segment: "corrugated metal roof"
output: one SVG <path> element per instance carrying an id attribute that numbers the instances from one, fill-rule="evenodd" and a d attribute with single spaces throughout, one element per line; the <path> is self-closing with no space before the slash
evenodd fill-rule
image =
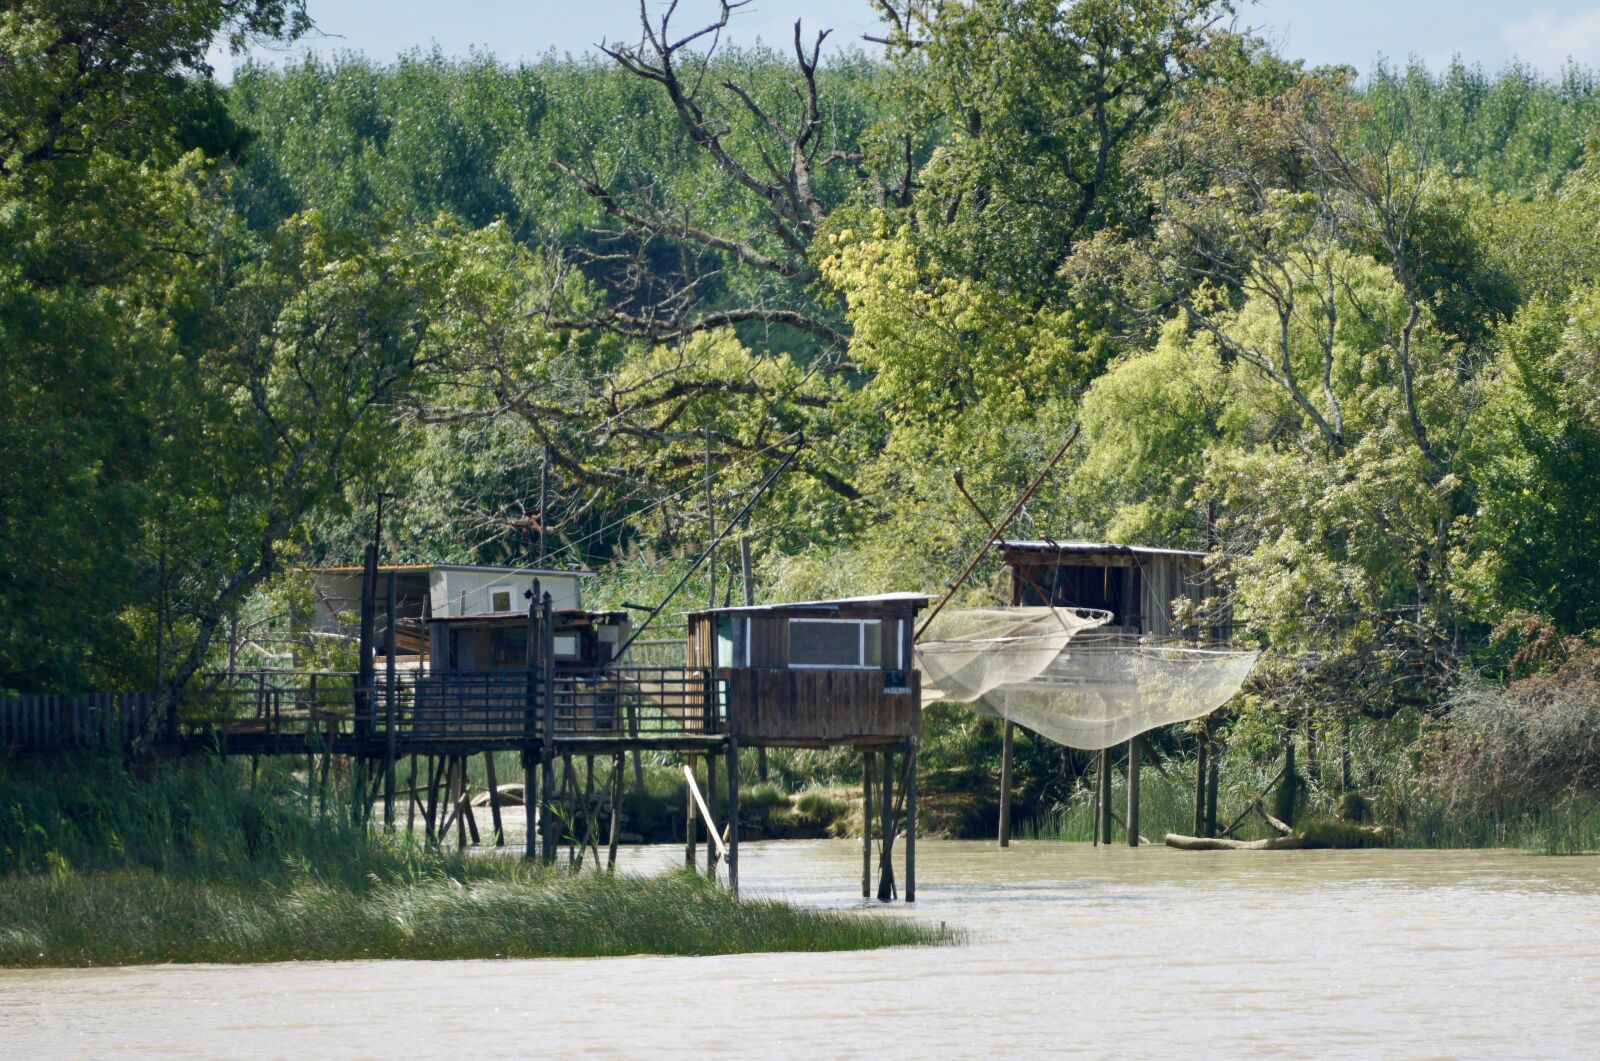
<path id="1" fill-rule="evenodd" d="M 1036 540 L 1002 540 L 996 543 L 1003 549 L 1010 549 L 1080 554 L 1109 553 L 1119 555 L 1154 555 L 1183 556 L 1203 558 L 1208 554 L 1201 551 L 1130 545 L 1076 541 L 1051 542 Z"/>
<path id="2" fill-rule="evenodd" d="M 910 592 L 895 592 L 890 593 L 824 600 L 774 603 L 762 605 L 737 606 L 709 609 L 699 609 L 681 614 L 694 615 L 767 612 L 797 609 L 822 610 L 844 606 L 867 604 L 905 602 L 915 601 L 925 605 L 932 598 L 929 594 Z"/>

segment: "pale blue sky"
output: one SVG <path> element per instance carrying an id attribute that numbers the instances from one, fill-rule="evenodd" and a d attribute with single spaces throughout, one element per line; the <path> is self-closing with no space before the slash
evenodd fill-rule
<path id="1" fill-rule="evenodd" d="M 1600 67 L 1600 3 L 1578 0 L 1290 0 L 1241 2 L 1239 19 L 1276 41 L 1284 53 L 1316 64 L 1344 62 L 1366 72 L 1380 55 L 1400 62 L 1412 55 L 1437 68 L 1455 54 L 1496 71 L 1515 57 L 1547 71 L 1557 70 L 1568 57 Z M 509 61 L 536 57 L 548 50 L 587 53 L 601 38 L 637 40 L 637 0 L 456 0 L 309 0 L 309 10 L 325 35 L 299 45 L 290 52 L 355 50 L 385 61 L 410 48 L 437 45 L 446 53 L 463 54 L 476 47 Z M 794 18 L 801 17 L 808 28 L 833 28 L 832 42 L 852 43 L 877 26 L 868 0 L 757 0 L 735 16 L 731 38 L 745 44 L 759 38 L 782 47 L 790 40 Z M 714 0 L 680 0 L 678 24 L 707 21 L 717 8 Z M 232 61 L 220 50 L 212 58 L 220 74 L 227 77 Z M 282 54 L 258 53 L 258 58 L 278 62 Z M 646 0 L 654 10 L 660 0 Z"/>

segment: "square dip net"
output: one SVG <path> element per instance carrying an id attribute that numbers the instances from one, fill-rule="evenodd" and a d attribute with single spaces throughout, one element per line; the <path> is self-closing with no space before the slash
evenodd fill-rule
<path id="1" fill-rule="evenodd" d="M 1109 614 L 1082 609 L 1038 607 L 958 610 L 939 614 L 916 649 L 916 662 L 923 675 L 923 704 L 939 701 L 965 703 L 975 711 L 1014 722 L 1067 746 L 1083 750 L 1105 749 L 1159 726 L 1191 720 L 1211 713 L 1237 693 L 1258 658 L 1258 652 L 1188 646 L 1096 630 L 1109 620 Z"/>

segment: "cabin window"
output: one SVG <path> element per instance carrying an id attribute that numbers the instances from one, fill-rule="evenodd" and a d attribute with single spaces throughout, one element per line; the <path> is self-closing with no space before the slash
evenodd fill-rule
<path id="1" fill-rule="evenodd" d="M 492 597 L 492 610 L 498 613 L 510 612 L 511 608 L 511 594 L 509 590 L 503 591 L 494 591 Z"/>
<path id="2" fill-rule="evenodd" d="M 490 663 L 500 665 L 525 664 L 527 653 L 527 628 L 514 628 L 492 629 L 490 633 Z"/>
<path id="3" fill-rule="evenodd" d="M 789 662 L 791 667 L 810 668 L 844 668 L 875 669 L 882 666 L 882 621 L 875 620 L 793 619 L 789 623 Z"/>
<path id="4" fill-rule="evenodd" d="M 554 654 L 557 659 L 573 660 L 578 658 L 579 652 L 579 642 L 577 634 L 557 634 L 552 638 Z"/>

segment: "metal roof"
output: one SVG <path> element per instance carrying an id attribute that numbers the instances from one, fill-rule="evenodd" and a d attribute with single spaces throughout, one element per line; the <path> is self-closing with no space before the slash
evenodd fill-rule
<path id="1" fill-rule="evenodd" d="M 789 610 L 814 610 L 818 611 L 834 609 L 844 606 L 906 602 L 917 602 L 923 606 L 933 598 L 929 594 L 910 592 L 895 592 L 889 593 L 825 600 L 790 602 L 780 602 L 762 605 L 732 606 L 719 608 L 699 609 L 681 614 L 694 615 L 770 612 Z"/>
<path id="2" fill-rule="evenodd" d="M 1115 555 L 1146 555 L 1181 556 L 1203 558 L 1208 555 L 1204 551 L 1186 550 L 1144 546 L 1076 541 L 1002 540 L 995 543 L 1003 549 L 1011 549 L 1031 551 L 1040 551 L 1086 555 L 1098 553 L 1107 553 Z"/>
<path id="3" fill-rule="evenodd" d="M 462 571 L 504 575 L 594 577 L 595 572 L 521 567 L 512 567 L 450 563 L 404 563 L 400 564 L 378 564 L 377 569 L 378 573 L 397 572 Z M 364 570 L 362 565 L 324 565 L 299 568 L 314 573 L 359 574 Z"/>

